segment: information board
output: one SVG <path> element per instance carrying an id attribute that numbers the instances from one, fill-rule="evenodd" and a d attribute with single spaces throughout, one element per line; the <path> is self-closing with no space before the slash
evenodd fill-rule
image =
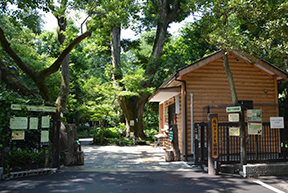
<path id="1" fill-rule="evenodd" d="M 247 120 L 250 121 L 262 121 L 262 114 L 260 109 L 248 109 L 247 112 Z"/>
<path id="2" fill-rule="evenodd" d="M 10 129 L 27 129 L 28 125 L 28 118 L 26 117 L 13 117 L 11 118 L 10 119 Z"/>
<path id="3" fill-rule="evenodd" d="M 24 140 L 25 136 L 25 131 L 12 131 L 11 137 L 12 135 L 12 140 Z"/>
<path id="4" fill-rule="evenodd" d="M 30 117 L 29 120 L 29 129 L 32 130 L 37 130 L 38 128 L 38 118 L 36 117 Z"/>
<path id="5" fill-rule="evenodd" d="M 284 117 L 270 117 L 270 126 L 271 130 L 272 128 L 276 129 L 274 128 L 284 129 Z"/>
<path id="6" fill-rule="evenodd" d="M 229 127 L 229 136 L 240 136 L 240 128 L 238 127 Z"/>
<path id="7" fill-rule="evenodd" d="M 49 128 L 50 126 L 50 117 L 48 116 L 43 116 L 42 118 L 41 127 L 44 128 Z"/>
<path id="8" fill-rule="evenodd" d="M 248 134 L 251 135 L 262 135 L 262 123 L 248 123 Z"/>
<path id="9" fill-rule="evenodd" d="M 239 113 L 230 113 L 228 116 L 228 121 L 231 122 L 239 122 Z"/>
<path id="10" fill-rule="evenodd" d="M 49 131 L 41 131 L 41 141 L 40 142 L 44 143 L 49 142 Z"/>

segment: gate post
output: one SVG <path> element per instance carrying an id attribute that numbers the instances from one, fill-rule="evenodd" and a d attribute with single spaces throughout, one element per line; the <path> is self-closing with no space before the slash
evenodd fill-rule
<path id="1" fill-rule="evenodd" d="M 198 129 L 199 125 L 198 124 L 194 124 L 195 138 L 194 144 L 195 150 L 194 154 L 196 155 L 194 155 L 195 161 L 195 165 L 199 165 L 199 133 L 198 131 L 199 127 Z"/>
<path id="2" fill-rule="evenodd" d="M 219 140 L 218 121 L 218 114 L 214 114 L 210 113 L 209 115 L 208 113 L 208 174 L 211 175 L 217 175 L 219 172 L 218 160 L 219 154 Z"/>

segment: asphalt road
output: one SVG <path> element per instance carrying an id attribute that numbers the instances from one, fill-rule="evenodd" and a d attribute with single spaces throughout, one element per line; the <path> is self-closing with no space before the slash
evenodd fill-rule
<path id="1" fill-rule="evenodd" d="M 166 171 L 132 172 L 124 171 L 110 172 L 66 171 L 62 171 L 55 174 L 49 175 L 38 176 L 13 179 L 3 184 L 0 183 L 0 193 L 55 193 L 59 192 L 80 193 L 116 193 L 120 192 L 137 193 L 152 193 L 157 192 L 162 193 L 183 193 L 192 192 L 196 193 L 200 192 L 219 193 L 245 193 L 249 192 L 266 193 L 271 193 L 272 191 L 255 183 L 253 179 L 247 179 L 238 177 L 224 176 L 211 176 L 198 169 L 190 171 Z"/>
<path id="2" fill-rule="evenodd" d="M 17 178 L 4 181 L 0 181 L 0 193 L 66 193 L 74 192 L 81 193 L 116 193 L 120 192 L 137 193 L 191 193 L 227 193 L 270 193 L 274 192 L 279 193 L 288 192 L 288 177 L 277 177 L 243 178 L 238 176 L 224 175 L 210 176 L 206 172 L 199 168 L 188 167 L 184 162 L 165 162 L 164 157 L 164 151 L 158 148 L 154 148 L 150 146 L 134 146 L 130 147 L 108 146 L 95 146 L 89 145 L 82 148 L 85 153 L 85 165 L 81 166 L 63 167 L 57 173 L 53 174 L 38 176 Z"/>

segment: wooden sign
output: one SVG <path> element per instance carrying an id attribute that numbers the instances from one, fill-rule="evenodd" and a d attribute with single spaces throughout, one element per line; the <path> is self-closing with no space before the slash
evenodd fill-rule
<path id="1" fill-rule="evenodd" d="M 226 107 L 226 112 L 241 112 L 241 106 L 234 106 L 232 107 Z"/>
<path id="2" fill-rule="evenodd" d="M 214 158 L 218 158 L 219 154 L 218 151 L 219 153 L 218 138 L 218 118 L 216 117 L 212 117 L 212 157 Z"/>

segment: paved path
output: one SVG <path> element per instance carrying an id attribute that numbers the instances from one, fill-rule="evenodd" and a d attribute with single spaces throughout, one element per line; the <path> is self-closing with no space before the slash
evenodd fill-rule
<path id="1" fill-rule="evenodd" d="M 173 170 L 177 170 L 192 169 L 186 163 L 181 161 L 175 162 L 165 162 L 165 153 L 163 149 L 158 147 L 156 148 L 150 146 L 104 146 L 86 145 L 82 145 L 82 149 L 84 152 L 84 165 L 80 166 L 63 167 L 60 169 L 67 170 L 75 170 L 98 171 L 142 171 Z"/>

